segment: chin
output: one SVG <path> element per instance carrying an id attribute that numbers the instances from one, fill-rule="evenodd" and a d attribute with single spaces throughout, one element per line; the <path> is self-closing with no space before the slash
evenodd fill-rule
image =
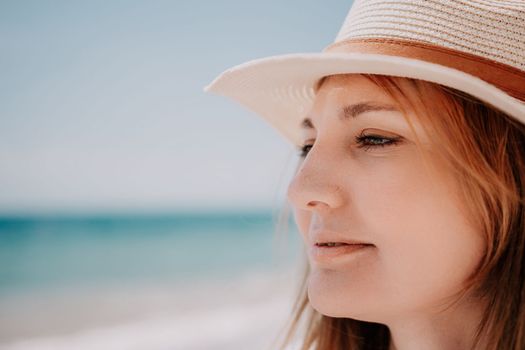
<path id="1" fill-rule="evenodd" d="M 374 317 L 373 308 L 369 302 L 368 298 L 351 297 L 351 292 L 343 296 L 324 286 L 320 287 L 319 284 L 309 282 L 307 291 L 309 302 L 313 309 L 325 316 L 339 318 L 349 318 L 362 321 L 373 322 L 378 322 L 379 317 Z"/>
<path id="2" fill-rule="evenodd" d="M 351 305 L 347 305 L 346 300 L 344 301 L 339 298 L 333 296 L 329 293 L 324 290 L 319 290 L 316 286 L 308 285 L 308 298 L 311 306 L 315 310 L 321 314 L 326 316 L 333 317 L 352 317 L 349 315 L 353 314 Z"/>

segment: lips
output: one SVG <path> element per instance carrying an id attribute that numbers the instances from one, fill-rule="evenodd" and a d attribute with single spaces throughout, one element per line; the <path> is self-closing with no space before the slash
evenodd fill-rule
<path id="1" fill-rule="evenodd" d="M 312 243 L 309 250 L 309 254 L 311 261 L 321 266 L 333 268 L 337 266 L 347 266 L 351 261 L 355 261 L 358 257 L 367 252 L 372 252 L 375 245 L 369 242 L 348 237 L 348 235 L 345 235 L 327 231 L 317 231 L 312 233 L 310 239 Z"/>
<path id="2" fill-rule="evenodd" d="M 348 245 L 374 245 L 364 241 L 351 238 L 346 235 L 341 234 L 333 232 L 325 231 L 318 231 L 314 232 L 310 235 L 311 241 L 315 246 L 324 247 L 334 247 Z"/>
<path id="3" fill-rule="evenodd" d="M 363 243 L 353 243 L 335 242 L 317 242 L 316 241 L 315 246 L 322 247 L 330 248 L 331 247 L 336 247 L 354 245 L 371 245 L 373 244 Z"/>
<path id="4" fill-rule="evenodd" d="M 335 242 L 327 242 L 325 243 L 315 243 L 315 245 L 319 246 L 332 247 L 345 245 L 349 245 L 347 243 Z"/>

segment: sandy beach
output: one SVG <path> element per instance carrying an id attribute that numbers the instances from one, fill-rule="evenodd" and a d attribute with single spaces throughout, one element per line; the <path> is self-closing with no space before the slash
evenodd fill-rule
<path id="1" fill-rule="evenodd" d="M 74 294 L 45 293 L 38 296 L 20 295 L 2 299 L 0 303 L 0 349 L 5 350 L 119 349 L 126 350 L 180 349 L 189 350 L 219 349 L 271 349 L 290 312 L 296 287 L 294 269 L 283 271 L 260 271 L 242 275 L 230 280 L 197 281 L 184 286 L 157 286 L 78 291 Z"/>

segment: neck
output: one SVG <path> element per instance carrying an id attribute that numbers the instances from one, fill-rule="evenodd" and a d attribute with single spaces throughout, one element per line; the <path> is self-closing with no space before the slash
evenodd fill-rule
<path id="1" fill-rule="evenodd" d="M 418 350 L 422 349 L 431 350 L 460 350 L 471 349 L 474 343 L 475 332 L 482 316 L 483 309 L 481 304 L 477 303 L 466 303 L 455 306 L 442 312 L 422 313 L 415 313 L 398 317 L 390 322 L 386 323 L 389 328 L 391 335 L 391 341 L 389 350 Z M 475 348 L 483 349 L 482 342 Z"/>

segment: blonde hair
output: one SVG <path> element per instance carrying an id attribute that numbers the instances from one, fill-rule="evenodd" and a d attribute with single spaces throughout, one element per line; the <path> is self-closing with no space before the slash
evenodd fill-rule
<path id="1" fill-rule="evenodd" d="M 397 101 L 404 111 L 412 110 L 427 133 L 440 145 L 439 150 L 443 155 L 460 183 L 461 195 L 468 207 L 470 218 L 474 218 L 486 241 L 486 248 L 484 256 L 458 296 L 457 300 L 470 293 L 486 300 L 488 305 L 478 326 L 472 349 L 479 349 L 481 338 L 487 345 L 486 350 L 520 350 L 525 348 L 525 213 L 524 209 L 525 187 L 525 126 L 497 109 L 463 92 L 437 84 L 420 80 L 399 77 L 363 74 L 368 79 Z M 281 349 L 285 349 L 297 332 L 301 320 L 305 323 L 300 350 L 339 350 L 388 349 L 390 340 L 389 328 L 383 324 L 360 321 L 349 318 L 336 318 L 323 315 L 313 309 L 309 303 L 306 284 L 310 267 L 305 263 L 304 275 Z M 290 209 L 285 207 L 279 222 L 287 222 Z M 405 112 L 405 117 L 414 132 L 413 125 Z M 330 76 L 322 79 L 316 87 L 321 86 Z"/>

